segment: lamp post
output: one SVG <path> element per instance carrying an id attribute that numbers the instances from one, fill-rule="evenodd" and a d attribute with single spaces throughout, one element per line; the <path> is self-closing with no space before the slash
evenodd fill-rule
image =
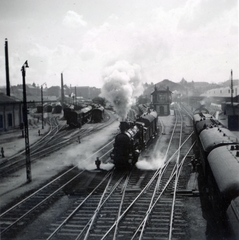
<path id="1" fill-rule="evenodd" d="M 44 116 L 43 103 L 43 85 L 46 85 L 46 83 L 43 83 L 41 86 L 41 96 L 42 110 L 42 129 L 44 129 Z"/>
<path id="2" fill-rule="evenodd" d="M 23 87 L 23 116 L 25 132 L 25 145 L 26 163 L 26 169 L 27 181 L 30 182 L 32 181 L 31 173 L 31 169 L 30 152 L 29 138 L 28 125 L 27 108 L 26 90 L 25 75 L 26 77 L 26 68 L 29 68 L 28 63 L 26 60 L 21 69 L 22 73 Z"/>

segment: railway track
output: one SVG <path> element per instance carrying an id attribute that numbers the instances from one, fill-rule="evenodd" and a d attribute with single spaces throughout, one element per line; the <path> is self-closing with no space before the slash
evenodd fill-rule
<path id="1" fill-rule="evenodd" d="M 31 161 L 32 163 L 64 147 L 73 143 L 74 142 L 79 141 L 78 136 L 81 139 L 110 125 L 115 119 L 114 117 L 109 118 L 109 120 L 103 123 L 93 124 L 86 124 L 80 129 L 73 129 L 67 130 L 65 125 L 61 125 L 58 120 L 56 116 L 48 120 L 48 125 L 49 123 L 50 128 L 49 132 L 38 141 L 31 145 L 30 153 L 31 155 Z M 20 168 L 25 167 L 25 151 L 21 151 L 21 152 L 7 159 L 0 164 L 0 176 L 3 177 L 7 176 Z"/>
<path id="2" fill-rule="evenodd" d="M 176 198 L 176 189 L 185 189 L 185 181 L 179 181 L 180 177 L 180 172 L 186 157 L 177 165 L 171 162 L 173 156 L 165 164 L 162 168 L 156 171 L 142 171 L 135 168 L 132 172 L 127 172 L 119 174 L 115 171 L 106 174 L 101 182 L 96 181 L 92 186 L 93 190 L 85 196 L 81 191 L 77 192 L 77 200 L 74 206 L 61 216 L 62 221 L 59 220 L 51 225 L 45 234 L 46 239 L 82 239 L 156 239 L 160 236 L 165 239 L 178 238 L 185 234 L 187 223 L 183 217 L 183 204 L 182 197 Z"/>
<path id="3" fill-rule="evenodd" d="M 97 171 L 89 175 L 86 183 L 84 172 L 71 181 L 70 185 L 61 183 L 59 194 L 55 201 L 59 200 L 64 194 L 68 196 L 68 206 L 63 212 L 58 208 L 51 208 L 51 216 L 58 216 L 47 221 L 40 233 L 33 235 L 38 239 L 127 239 L 184 239 L 187 234 L 187 224 L 184 211 L 184 195 L 179 193 L 186 189 L 187 178 L 181 174 L 183 168 L 188 168 L 188 160 L 192 147 L 190 142 L 191 138 L 191 134 L 185 137 L 183 133 L 183 120 L 179 113 L 175 117 L 175 122 L 169 142 L 168 147 L 164 153 L 164 161 L 161 167 L 155 170 L 145 171 L 135 168 L 129 172 L 118 172 L 114 170 L 108 171 Z M 17 228 L 7 227 L 1 239 L 8 239 L 18 231 Z M 46 197 L 50 196 L 50 193 L 45 193 Z M 14 217 L 16 209 L 11 213 Z M 35 215 L 31 216 L 26 219 L 32 219 Z M 57 190 L 49 190 L 49 192 L 54 192 Z M 155 148 L 161 142 L 157 142 Z M 31 227 L 30 225 L 27 231 L 30 231 Z M 1 218 L 1 222 L 6 221 Z M 36 200 L 28 200 L 31 202 Z M 25 239 L 21 237 L 17 239 Z"/>
<path id="4" fill-rule="evenodd" d="M 83 170 L 80 170 L 75 166 L 66 170 L 61 174 L 42 187 L 25 198 L 7 209 L 2 209 L 2 213 L 0 215 L 1 235 L 1 239 L 13 239 L 22 228 L 26 226 L 34 219 L 51 206 L 61 198 L 67 194 L 63 191 L 67 186 L 71 186 L 75 181 L 80 181 L 89 177 L 83 174 L 87 174 L 87 171 Z M 112 141 L 95 152 L 90 156 L 87 157 L 89 158 L 82 161 L 86 161 L 93 157 L 98 156 L 104 158 L 105 152 L 112 146 Z M 81 175 L 83 176 L 81 180 Z"/>

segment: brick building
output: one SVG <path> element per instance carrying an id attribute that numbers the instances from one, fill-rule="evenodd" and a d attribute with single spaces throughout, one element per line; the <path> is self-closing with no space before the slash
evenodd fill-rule
<path id="1" fill-rule="evenodd" d="M 157 87 L 155 84 L 155 88 L 154 90 L 151 94 L 151 101 L 154 108 L 160 117 L 161 116 L 166 116 L 170 115 L 170 105 L 172 102 L 172 93 L 167 86 L 166 90 L 163 86 Z"/>
<path id="2" fill-rule="evenodd" d="M 11 129 L 18 128 L 22 122 L 22 120 L 21 101 L 13 97 L 8 96 L 2 93 L 0 93 L 0 132 L 7 131 Z"/>

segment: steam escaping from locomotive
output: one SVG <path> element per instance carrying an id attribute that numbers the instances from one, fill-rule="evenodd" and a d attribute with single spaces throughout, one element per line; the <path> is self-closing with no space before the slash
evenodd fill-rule
<path id="1" fill-rule="evenodd" d="M 165 156 L 161 154 L 161 152 L 156 151 L 152 156 L 148 157 L 140 156 L 136 165 L 138 169 L 147 170 L 156 170 L 160 168 L 161 168 L 165 161 Z"/>
<path id="2" fill-rule="evenodd" d="M 103 97 L 110 102 L 116 112 L 121 118 L 121 120 L 125 120 L 127 114 L 131 107 L 135 102 L 136 98 L 143 93 L 143 89 L 141 77 L 141 70 L 140 66 L 135 64 L 131 65 L 126 61 L 117 61 L 114 65 L 106 67 L 104 70 L 103 76 L 104 84 L 101 91 L 101 97 Z"/>

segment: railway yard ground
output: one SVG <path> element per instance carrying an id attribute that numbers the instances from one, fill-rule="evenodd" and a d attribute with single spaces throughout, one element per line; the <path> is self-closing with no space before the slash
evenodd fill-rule
<path id="1" fill-rule="evenodd" d="M 86 149 L 89 144 L 93 147 L 92 151 L 100 147 L 106 141 L 110 138 L 110 135 L 114 134 L 117 130 L 118 126 L 118 122 L 115 122 L 109 126 L 107 133 L 104 129 L 100 130 L 107 134 L 105 138 L 99 138 L 95 136 L 100 134 L 100 132 L 88 136 L 81 140 L 80 144 L 77 142 L 60 150 L 56 153 L 51 154 L 51 155 L 41 159 L 33 164 L 32 164 L 31 168 L 32 172 L 32 182 L 27 184 L 26 173 L 26 169 L 21 169 L 13 174 L 10 175 L 2 180 L 0 184 L 1 194 L 1 208 L 2 208 L 9 203 L 15 199 L 19 198 L 26 193 L 38 188 L 42 184 L 58 174 L 64 169 L 73 164 L 79 164 L 79 168 L 88 169 L 94 171 L 96 167 L 94 161 L 90 162 L 85 162 L 77 163 L 77 158 L 87 153 L 81 149 Z M 12 150 L 13 154 L 17 152 L 21 149 L 24 150 L 24 137 L 20 141 L 18 137 L 13 137 L 16 133 L 12 132 L 14 133 L 8 134 L 8 138 L 12 140 L 12 144 L 19 146 Z M 34 129 L 30 129 L 29 138 L 33 142 L 38 140 L 37 131 Z M 100 166 L 104 169 L 112 168 L 112 164 L 108 164 L 110 165 Z M 0 146 L 9 146 L 8 141 L 7 140 Z M 100 139 L 100 141 L 95 141 L 95 139 Z M 47 127 L 43 130 L 47 131 Z"/>
<path id="2" fill-rule="evenodd" d="M 116 121 L 107 127 L 107 131 L 104 129 L 83 138 L 80 144 L 77 142 L 63 148 L 57 152 L 43 158 L 33 164 L 32 165 L 32 182 L 27 183 L 26 178 L 26 169 L 21 169 L 14 173 L 2 179 L 0 183 L 0 193 L 1 209 L 3 209 L 22 198 L 26 195 L 36 190 L 44 183 L 53 177 L 59 174 L 64 169 L 72 165 L 78 165 L 80 169 L 87 169 L 89 177 L 91 177 L 98 172 L 93 158 L 90 162 L 77 162 L 77 160 L 82 155 L 86 154 L 85 149 L 90 145 L 93 149 L 90 151 L 97 149 L 115 134 L 120 123 Z M 192 170 L 192 167 L 189 163 L 186 171 L 188 182 L 184 194 L 190 196 L 183 202 L 187 223 L 187 235 L 185 239 L 199 240 L 208 239 L 214 239 L 207 236 L 208 222 L 208 216 L 205 216 L 205 211 L 203 212 L 201 203 L 202 199 L 200 196 L 198 184 L 197 180 L 198 174 Z M 6 159 L 10 155 L 9 150 L 13 154 L 21 150 L 24 150 L 24 138 L 21 137 L 21 133 L 12 132 L 1 136 L 0 147 L 4 147 Z M 160 117 L 164 127 L 162 134 L 159 139 L 161 148 L 166 148 L 174 116 L 172 113 L 170 116 Z M 46 215 L 33 222 L 30 226 L 23 230 L 16 239 L 34 239 L 34 228 L 43 222 L 51 219 L 49 211 Z M 30 143 L 37 141 L 42 135 L 48 131 L 47 125 L 41 132 L 41 136 L 38 135 L 38 129 L 41 129 L 41 125 L 38 122 L 37 126 L 29 129 Z M 113 164 L 109 163 L 100 165 L 102 170 L 108 170 L 112 168 Z M 192 131 L 192 126 L 188 121 L 185 125 L 185 131 Z M 63 208 L 65 202 L 61 201 L 56 207 Z M 85 182 L 80 184 L 83 186 L 88 184 L 88 180 L 86 177 Z M 5 159 L 0 157 L 0 162 Z M 104 132 L 104 138 L 100 137 Z M 37 231 L 41 231 L 40 226 Z M 90 152 L 87 153 L 89 156 Z"/>

